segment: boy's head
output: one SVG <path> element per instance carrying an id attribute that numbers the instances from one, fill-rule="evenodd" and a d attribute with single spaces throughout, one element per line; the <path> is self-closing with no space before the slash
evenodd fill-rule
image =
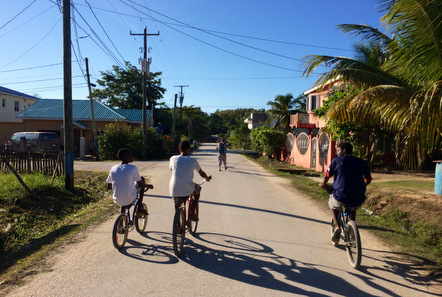
<path id="1" fill-rule="evenodd" d="M 126 148 L 122 148 L 117 152 L 117 156 L 119 160 L 120 160 L 124 163 L 128 163 L 130 162 L 129 158 L 133 157 L 130 150 Z"/>
<path id="2" fill-rule="evenodd" d="M 348 155 L 352 155 L 353 146 L 348 142 L 339 142 L 337 145 L 337 155 L 339 156 Z"/>
<path id="3" fill-rule="evenodd" d="M 183 155 L 187 155 L 190 151 L 190 142 L 186 140 L 184 140 L 179 143 L 179 150 Z"/>

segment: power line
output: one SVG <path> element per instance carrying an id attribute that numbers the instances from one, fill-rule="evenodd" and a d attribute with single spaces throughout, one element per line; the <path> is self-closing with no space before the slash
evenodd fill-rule
<path id="1" fill-rule="evenodd" d="M 35 0 L 31 3 L 19 13 L 10 20 L 5 23 L 4 25 L 0 27 L 0 31 L 2 29 L 16 18 L 19 16 L 26 10 L 36 2 L 36 0 Z"/>
<path id="2" fill-rule="evenodd" d="M 195 27 L 201 31 L 205 31 L 220 34 L 234 36 L 244 38 L 259 40 L 268 42 L 299 46 L 316 48 L 336 50 L 345 51 L 356 52 L 352 49 L 348 49 L 332 47 L 323 46 L 304 43 L 299 43 L 287 41 L 270 39 L 258 37 L 237 34 L 213 30 L 206 29 Z M 156 21 L 164 25 L 165 24 L 178 26 L 185 27 L 193 27 L 195 26 L 188 25 L 184 23 L 184 25 L 182 24 L 172 23 L 160 21 L 152 17 L 153 16 L 146 15 L 149 20 Z M 140 18 L 139 17 L 128 13 L 116 12 L 101 8 L 94 7 L 94 9 L 115 14 L 136 18 Z M 163 15 L 147 7 L 141 6 L 144 8 L 155 13 Z M 129 6 L 136 11 L 137 11 L 133 6 Z M 76 4 L 79 6 L 85 6 L 80 4 Z M 176 22 L 180 22 L 178 19 Z"/>
<path id="3" fill-rule="evenodd" d="M 73 7 L 74 9 L 80 17 L 90 29 L 92 34 L 93 34 L 98 41 L 98 42 L 93 38 L 91 36 L 91 40 L 105 53 L 113 60 L 123 68 L 125 68 L 124 63 L 121 63 L 114 53 L 109 49 L 109 48 L 90 25 L 74 5 Z M 86 30 L 85 30 L 76 22 L 79 27 L 87 34 Z M 101 46 L 97 43 L 100 42 Z"/>
<path id="4" fill-rule="evenodd" d="M 0 35 L 0 37 L 3 37 L 14 31 L 19 28 L 31 21 L 39 16 L 52 9 L 53 6 L 50 7 L 39 13 L 33 17 L 31 18 L 27 21 L 5 33 L 2 35 Z"/>
<path id="5" fill-rule="evenodd" d="M 29 70 L 34 69 L 50 67 L 55 66 L 61 65 L 64 63 L 55 63 L 53 64 L 44 65 L 25 68 L 16 69 L 10 70 L 6 70 L 0 71 L 0 73 L 14 72 L 19 71 Z"/>
<path id="6" fill-rule="evenodd" d="M 61 18 L 59 18 L 52 28 L 49 31 L 46 35 L 35 44 L 28 50 L 24 53 L 18 57 L 7 64 L 1 67 L 0 68 L 1 69 L 2 69 L 7 66 L 8 66 L 16 61 L 25 55 L 33 49 L 49 35 L 59 22 L 60 22 Z"/>
<path id="7" fill-rule="evenodd" d="M 62 80 L 63 79 L 61 76 L 60 78 L 44 79 L 39 80 L 25 81 L 18 82 L 6 83 L 2 83 L 2 85 L 6 85 L 23 84 L 31 83 L 42 82 L 58 80 Z M 84 77 L 81 75 L 77 75 L 79 76 L 72 76 L 72 78 Z"/>
<path id="8" fill-rule="evenodd" d="M 123 61 L 125 61 L 125 60 L 119 51 L 104 28 L 96 15 L 88 1 L 85 1 L 87 5 L 88 5 L 90 10 L 94 16 L 98 23 L 102 29 L 104 33 L 107 37 L 108 39 L 111 43 L 116 51 L 120 56 Z"/>
<path id="9" fill-rule="evenodd" d="M 190 38 L 198 41 L 209 46 L 219 50 L 230 54 L 241 58 L 247 60 L 260 64 L 280 69 L 296 72 L 304 72 L 302 71 L 293 69 L 264 62 L 244 56 L 233 52 L 222 48 L 218 46 L 214 45 L 202 40 L 192 36 L 191 35 L 170 26 L 165 23 L 164 23 L 159 20 L 156 20 L 159 22 L 173 30 L 174 30 Z M 136 8 L 133 6 L 123 2 L 122 0 L 119 0 L 123 3 L 134 9 Z M 131 2 L 133 1 L 128 0 Z"/>

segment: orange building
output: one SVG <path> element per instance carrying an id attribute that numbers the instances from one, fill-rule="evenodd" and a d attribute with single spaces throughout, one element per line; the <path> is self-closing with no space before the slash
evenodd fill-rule
<path id="1" fill-rule="evenodd" d="M 323 106 L 323 102 L 327 100 L 330 93 L 337 87 L 341 85 L 341 81 L 331 81 L 323 86 L 316 86 L 304 92 L 308 97 L 306 104 L 307 115 L 299 113 L 291 115 L 290 124 L 293 131 L 287 134 L 284 156 L 285 161 L 291 164 L 307 168 L 313 169 L 319 172 L 325 172 L 330 164 L 332 159 L 335 155 L 335 143 L 331 140 L 331 136 L 325 132 L 321 132 L 321 128 L 326 127 L 326 121 L 317 117 L 314 113 L 315 109 Z"/>

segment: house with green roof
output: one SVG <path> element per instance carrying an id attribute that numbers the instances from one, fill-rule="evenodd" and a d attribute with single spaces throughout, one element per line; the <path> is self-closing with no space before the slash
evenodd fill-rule
<path id="1" fill-rule="evenodd" d="M 15 132 L 23 130 L 23 124 L 21 120 L 14 117 L 20 112 L 39 100 L 39 98 L 10 89 L 0 86 L 0 145 L 6 142 L 6 140 Z"/>
<path id="2" fill-rule="evenodd" d="M 21 131 L 54 132 L 58 133 L 62 140 L 64 135 L 63 118 L 63 110 L 64 112 L 63 100 L 53 99 L 39 99 L 38 101 L 16 115 L 16 118 L 21 120 L 25 129 Z M 118 121 L 124 122 L 134 127 L 138 127 L 142 125 L 143 119 L 141 110 L 114 109 L 94 99 L 93 101 L 94 116 L 98 133 L 104 130 L 106 125 Z M 86 145 L 89 146 L 93 139 L 92 120 L 92 116 L 90 100 L 72 100 L 73 126 L 74 144 L 76 151 L 79 151 L 80 142 L 80 138 L 84 136 Z M 146 110 L 146 118 L 148 126 L 152 126 L 151 112 Z"/>

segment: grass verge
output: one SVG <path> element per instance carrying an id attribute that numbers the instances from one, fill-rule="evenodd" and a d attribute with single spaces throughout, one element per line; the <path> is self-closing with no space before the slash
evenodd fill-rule
<path id="1" fill-rule="evenodd" d="M 440 215 L 442 208 L 439 195 L 433 194 L 434 186 L 434 181 L 414 180 L 381 182 L 372 182 L 367 189 L 367 199 L 362 208 L 358 210 L 357 221 L 360 229 L 368 229 L 383 242 L 392 248 L 395 253 L 405 256 L 417 264 L 431 271 L 435 275 L 440 275 L 441 271 L 442 257 L 442 219 Z M 325 176 L 315 172 L 264 157 L 253 155 L 246 156 L 278 176 L 289 178 L 294 187 L 300 192 L 326 206 L 328 201 L 328 193 L 318 188 L 319 181 L 312 180 L 311 176 Z"/>
<path id="2" fill-rule="evenodd" d="M 95 222 L 114 213 L 118 210 L 111 198 L 105 199 L 109 194 L 104 188 L 105 173 L 91 172 L 75 172 L 75 187 L 73 192 L 65 191 L 63 178 L 55 179 L 53 185 L 50 177 L 39 174 L 25 174 L 21 176 L 31 190 L 33 194 L 27 192 L 12 174 L 0 173 L 0 286 L 0 291 L 10 285 L 18 282 L 29 272 L 29 268 L 33 266 L 56 248 L 70 241 L 76 235 Z"/>

